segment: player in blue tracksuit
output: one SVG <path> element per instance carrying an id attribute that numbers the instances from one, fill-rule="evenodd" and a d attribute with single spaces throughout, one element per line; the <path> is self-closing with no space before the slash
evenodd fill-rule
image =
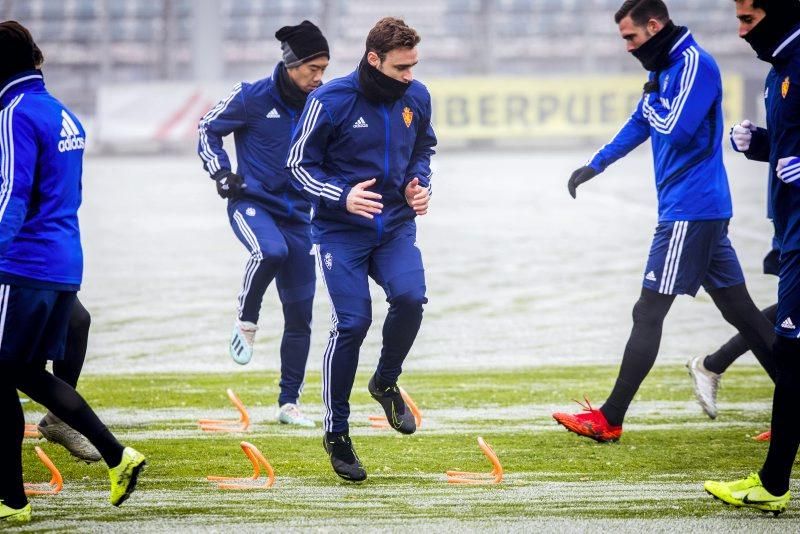
<path id="1" fill-rule="evenodd" d="M 81 180 L 85 133 L 78 119 L 46 90 L 41 71 L 36 69 L 44 60 L 27 29 L 14 21 L 0 22 L 0 187 L 0 410 L 9 425 L 0 434 L 0 521 L 24 522 L 30 519 L 30 506 L 24 493 L 21 456 L 24 421 L 17 390 L 21 390 L 91 441 L 110 468 L 112 504 L 120 505 L 134 489 L 139 470 L 145 465 L 144 456 L 130 448 L 123 448 L 72 386 L 46 372 L 47 360 L 59 361 L 63 358 L 68 323 L 82 278 L 83 261 L 77 212 L 81 202 Z"/>
<path id="2" fill-rule="evenodd" d="M 800 3 L 796 0 L 737 0 L 735 4 L 740 35 L 753 47 L 759 58 L 772 66 L 765 83 L 766 129 L 758 128 L 746 121 L 737 126 L 742 148 L 749 159 L 769 162 L 769 201 L 780 256 L 779 269 L 778 302 L 774 329 L 777 335 L 773 349 L 777 373 L 773 403 L 770 448 L 761 470 L 744 479 L 728 483 L 706 481 L 705 490 L 730 504 L 755 508 L 777 514 L 786 510 L 790 497 L 789 488 L 791 472 L 800 442 L 800 427 L 797 423 L 795 397 L 800 385 L 800 253 L 800 119 Z"/>
<path id="3" fill-rule="evenodd" d="M 250 253 L 239 298 L 238 316 L 229 347 L 230 354 L 237 363 L 246 364 L 252 357 L 254 337 L 264 294 L 269 284 L 275 279 L 284 314 L 284 331 L 281 346 L 281 374 L 278 419 L 282 423 L 313 427 L 314 423 L 299 411 L 298 402 L 303 383 L 310 342 L 312 309 L 315 286 L 314 258 L 311 254 L 310 223 L 311 203 L 289 185 L 289 172 L 284 168 L 290 141 L 309 93 L 319 86 L 329 60 L 328 43 L 318 28 L 308 20 L 298 25 L 281 28 L 275 35 L 282 44 L 284 60 L 276 66 L 271 77 L 252 83 L 239 83 L 230 95 L 207 113 L 200 123 L 198 152 L 207 171 L 216 182 L 219 195 L 228 199 L 228 213 L 233 232 Z M 236 174 L 223 145 L 223 137 L 232 133 L 234 137 L 238 162 Z"/>
<path id="4" fill-rule="evenodd" d="M 418 34 L 400 19 L 384 18 L 373 27 L 367 38 L 365 55 L 356 71 L 331 82 L 312 93 L 296 131 L 287 164 L 293 175 L 293 184 L 317 203 L 312 232 L 320 271 L 332 304 L 332 327 L 323 362 L 324 444 L 335 472 L 344 479 L 360 482 L 367 475 L 353 448 L 348 433 L 349 399 L 357 367 L 360 347 L 370 325 L 372 313 L 368 276 L 377 282 L 386 292 L 389 309 L 383 328 L 383 346 L 376 371 L 368 385 L 369 394 L 383 406 L 391 427 L 408 435 L 416 430 L 414 418 L 402 399 L 396 383 L 420 326 L 426 289 L 421 254 L 416 245 L 415 217 L 427 213 L 431 172 L 430 160 L 436 140 L 431 124 L 431 98 L 426 88 L 411 76 L 417 61 Z"/>
<path id="5" fill-rule="evenodd" d="M 633 328 L 625 350 L 617 381 L 606 403 L 599 410 L 586 406 L 586 413 L 576 415 L 557 413 L 553 417 L 569 430 L 598 441 L 615 441 L 621 436 L 624 416 L 632 400 L 656 360 L 664 320 L 677 294 L 694 295 L 702 285 L 726 319 L 743 335 L 756 355 L 767 367 L 771 365 L 771 324 L 754 305 L 746 289 L 741 267 L 726 233 L 732 210 L 726 173 L 722 161 L 722 90 L 720 73 L 714 59 L 698 46 L 688 29 L 673 25 L 663 0 L 627 0 L 614 17 L 628 49 L 650 73 L 642 98 L 632 116 L 613 140 L 596 154 L 587 165 L 575 171 L 567 184 L 574 198 L 577 186 L 595 176 L 649 138 L 653 152 L 659 217 L 644 275 L 642 292 L 633 310 Z"/>

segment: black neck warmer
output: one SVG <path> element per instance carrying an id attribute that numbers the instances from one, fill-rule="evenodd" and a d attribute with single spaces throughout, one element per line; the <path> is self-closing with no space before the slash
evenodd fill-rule
<path id="1" fill-rule="evenodd" d="M 800 13 L 794 13 L 772 14 L 768 13 L 764 18 L 743 37 L 753 49 L 756 53 L 759 59 L 770 63 L 774 61 L 773 54 L 776 49 L 783 40 L 788 37 L 790 32 L 800 21 Z"/>
<path id="2" fill-rule="evenodd" d="M 670 19 L 661 30 L 631 53 L 635 57 L 640 61 L 645 69 L 652 72 L 656 72 L 664 69 L 669 66 L 669 54 L 676 41 L 681 37 L 687 28 L 680 26 L 676 26 Z"/>
<path id="3" fill-rule="evenodd" d="M 366 97 L 371 101 L 378 103 L 392 103 L 400 99 L 411 84 L 396 80 L 384 74 L 368 63 L 366 53 L 359 64 L 358 73 L 360 86 Z"/>
<path id="4" fill-rule="evenodd" d="M 283 64 L 278 70 L 277 84 L 281 98 L 286 104 L 295 109 L 302 110 L 305 106 L 308 94 L 301 90 L 292 80 L 289 76 L 285 66 Z"/>

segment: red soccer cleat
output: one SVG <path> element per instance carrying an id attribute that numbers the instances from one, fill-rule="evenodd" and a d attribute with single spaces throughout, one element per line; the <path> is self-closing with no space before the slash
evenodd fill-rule
<path id="1" fill-rule="evenodd" d="M 583 409 L 587 413 L 571 414 L 557 412 L 552 415 L 554 419 L 568 430 L 579 435 L 587 437 L 599 442 L 614 442 L 619 440 L 622 432 L 622 425 L 616 426 L 610 425 L 603 414 L 599 409 L 593 409 L 587 397 L 584 397 L 586 404 L 576 401 Z"/>
<path id="2" fill-rule="evenodd" d="M 767 442 L 771 440 L 771 429 L 768 430 L 752 438 L 753 440 L 761 442 Z"/>

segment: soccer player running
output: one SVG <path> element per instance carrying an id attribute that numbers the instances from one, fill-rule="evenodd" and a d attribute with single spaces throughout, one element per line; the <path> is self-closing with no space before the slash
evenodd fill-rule
<path id="1" fill-rule="evenodd" d="M 747 153 L 752 159 L 770 162 L 770 187 L 769 200 L 780 253 L 778 297 L 775 325 L 776 336 L 773 349 L 777 371 L 772 411 L 772 436 L 766 459 L 759 472 L 750 474 L 747 478 L 728 483 L 711 481 L 705 483 L 705 490 L 718 499 L 738 507 L 744 506 L 778 514 L 786 510 L 790 499 L 789 485 L 792 468 L 800 442 L 800 427 L 797 422 L 794 400 L 800 384 L 800 231 L 800 136 L 800 5 L 797 0 L 735 0 L 740 36 L 750 44 L 760 59 L 773 65 L 765 82 L 765 98 L 767 129 L 751 127 L 752 137 Z"/>
<path id="2" fill-rule="evenodd" d="M 46 91 L 41 71 L 36 69 L 44 60 L 27 29 L 15 21 L 0 22 L 0 207 L 0 412 L 9 419 L 10 429 L 0 433 L 0 521 L 27 522 L 31 516 L 31 509 L 24 492 L 21 454 L 24 429 L 24 417 L 16 390 L 21 390 L 91 441 L 108 465 L 111 485 L 110 502 L 118 507 L 134 490 L 139 472 L 146 465 L 142 453 L 120 444 L 73 387 L 45 371 L 46 362 L 62 360 L 68 323 L 81 281 L 83 263 L 77 212 L 81 202 L 81 181 L 85 134 L 77 118 Z"/>
<path id="3" fill-rule="evenodd" d="M 661 338 L 663 322 L 676 296 L 682 294 L 695 295 L 700 286 L 704 287 L 726 320 L 742 334 L 761 362 L 771 365 L 772 325 L 755 306 L 746 289 L 741 267 L 726 233 L 732 210 L 726 173 L 722 161 L 722 91 L 720 74 L 714 59 L 698 46 L 687 28 L 673 25 L 663 0 L 626 0 L 614 17 L 630 51 L 650 73 L 642 98 L 632 116 L 613 140 L 596 154 L 587 165 L 575 171 L 568 182 L 569 193 L 574 197 L 578 186 L 595 176 L 650 137 L 653 149 L 659 218 L 646 267 L 641 294 L 633 309 L 633 327 L 625 349 L 618 377 L 610 396 L 599 410 L 587 405 L 581 414 L 554 413 L 553 417 L 570 431 L 602 442 L 618 440 L 622 432 L 622 423 L 630 403 L 655 362 Z"/>
<path id="4" fill-rule="evenodd" d="M 87 348 L 91 317 L 77 296 L 70 315 L 66 340 L 64 358 L 53 362 L 53 375 L 77 389 L 77 383 L 84 364 Z M 81 434 L 56 417 L 52 412 L 48 411 L 38 424 L 38 429 L 44 438 L 51 442 L 61 444 L 75 457 L 88 463 L 99 461 L 102 457 L 95 447 Z M 34 42 L 35 52 L 37 60 L 43 61 L 43 56 Z M 39 69 L 42 64 L 34 64 L 35 69 Z"/>
<path id="5" fill-rule="evenodd" d="M 309 93 L 319 87 L 330 58 L 328 43 L 318 27 L 307 20 L 298 25 L 282 27 L 274 36 L 282 43 L 283 59 L 273 70 L 272 76 L 255 82 L 237 84 L 230 95 L 206 114 L 200 122 L 198 152 L 206 169 L 215 181 L 219 195 L 228 200 L 227 210 L 233 232 L 250 254 L 238 299 L 238 315 L 228 350 L 236 363 L 246 364 L 250 361 L 263 297 L 268 286 L 274 278 L 283 310 L 284 328 L 280 351 L 281 369 L 278 420 L 282 423 L 307 427 L 316 425 L 300 411 L 298 402 L 303 385 L 310 344 L 312 311 L 315 288 L 315 262 L 311 253 L 310 220 L 311 203 L 289 185 L 290 175 L 285 165 L 291 138 Z M 238 165 L 236 174 L 223 145 L 223 136 L 234 134 Z"/>
<path id="6" fill-rule="evenodd" d="M 366 479 L 366 471 L 355 452 L 349 436 L 349 399 L 357 368 L 360 348 L 371 322 L 372 312 L 368 276 L 377 282 L 386 293 L 389 309 L 383 328 L 383 345 L 377 368 L 368 385 L 369 394 L 381 404 L 391 427 L 402 434 L 412 434 L 416 429 L 414 417 L 402 399 L 397 384 L 406 357 L 420 328 L 426 289 L 421 254 L 416 245 L 416 216 L 427 214 L 431 176 L 430 161 L 436 141 L 431 124 L 431 98 L 425 86 L 413 78 L 412 71 L 418 60 L 419 34 L 401 20 L 389 17 L 380 20 L 367 35 L 365 55 L 357 69 L 346 77 L 333 80 L 312 94 L 295 133 L 287 164 L 293 175 L 293 184 L 317 203 L 312 232 L 318 264 L 332 307 L 332 328 L 323 361 L 324 446 L 336 474 L 354 483 Z"/>

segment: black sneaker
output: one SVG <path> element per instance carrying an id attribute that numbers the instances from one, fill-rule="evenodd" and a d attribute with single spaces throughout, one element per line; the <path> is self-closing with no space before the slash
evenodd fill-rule
<path id="1" fill-rule="evenodd" d="M 366 472 L 352 445 L 350 438 L 347 434 L 335 436 L 326 433 L 323 437 L 323 447 L 328 454 L 334 471 L 337 475 L 346 480 L 353 482 L 361 482 L 367 478 Z"/>
<path id="2" fill-rule="evenodd" d="M 384 410 L 390 426 L 397 431 L 403 434 L 413 434 L 416 430 L 416 421 L 410 409 L 408 409 L 396 383 L 383 389 L 379 389 L 376 384 L 376 377 L 374 374 L 368 383 L 368 390 L 373 399 L 380 403 Z"/>

